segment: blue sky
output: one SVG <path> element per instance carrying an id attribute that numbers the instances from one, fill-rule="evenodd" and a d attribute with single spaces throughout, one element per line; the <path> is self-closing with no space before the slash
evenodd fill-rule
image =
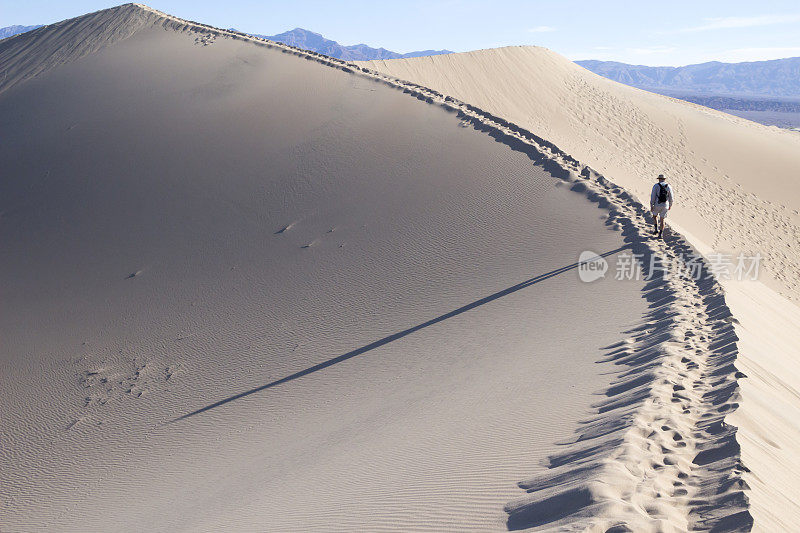
<path id="1" fill-rule="evenodd" d="M 550 48 L 572 59 L 599 59 L 651 65 L 681 65 L 713 60 L 734 62 L 800 56 L 800 1 L 777 1 L 705 0 L 660 2 L 599 0 L 508 0 L 407 0 L 402 2 L 313 0 L 258 1 L 254 0 L 151 0 L 148 5 L 177 16 L 221 27 L 233 27 L 252 33 L 273 34 L 297 27 L 309 29 L 345 44 L 365 43 L 401 52 L 425 49 L 447 49 L 461 51 L 510 45 L 538 45 Z M 115 1 L 89 0 L 51 1 L 43 0 L 0 0 L 0 25 L 50 23 L 115 5 Z"/>

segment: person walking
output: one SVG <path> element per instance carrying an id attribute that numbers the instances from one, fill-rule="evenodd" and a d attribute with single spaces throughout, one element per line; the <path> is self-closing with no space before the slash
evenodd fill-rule
<path id="1" fill-rule="evenodd" d="M 668 212 L 674 204 L 674 197 L 672 189 L 670 185 L 666 183 L 666 177 L 662 174 L 658 174 L 658 181 L 653 187 L 651 191 L 650 206 L 654 224 L 654 234 L 661 238 L 662 236 L 666 217 Z"/>

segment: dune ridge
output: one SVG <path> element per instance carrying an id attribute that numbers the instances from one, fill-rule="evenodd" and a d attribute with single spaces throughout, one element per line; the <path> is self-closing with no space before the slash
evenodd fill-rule
<path id="1" fill-rule="evenodd" d="M 644 290 L 651 309 L 640 326 L 626 332 L 628 338 L 608 348 L 607 360 L 620 368 L 611 387 L 601 393 L 605 398 L 594 405 L 597 414 L 586 421 L 575 441 L 549 459 L 550 471 L 519 483 L 530 495 L 508 504 L 510 530 L 549 526 L 584 528 L 587 523 L 607 531 L 629 526 L 638 531 L 665 529 L 731 531 L 749 530 L 752 524 L 736 433 L 737 428 L 725 422 L 726 415 L 736 409 L 738 396 L 737 339 L 722 289 L 703 265 L 699 281 L 687 273 L 666 279 L 647 267 L 655 257 L 676 263 L 696 251 L 678 234 L 657 245 L 639 236 L 647 233 L 644 208 L 635 208 L 633 198 L 597 175 L 591 185 L 600 189 L 595 200 L 610 203 L 609 223 L 620 225 L 634 253 L 641 254 L 646 275 L 652 279 Z"/>
<path id="2" fill-rule="evenodd" d="M 725 417 L 735 410 L 737 393 L 736 338 L 721 287 L 714 279 L 693 280 L 688 276 L 666 280 L 656 276 L 645 289 L 652 310 L 640 325 L 629 332 L 625 344 L 608 346 L 608 360 L 621 367 L 613 385 L 601 393 L 608 398 L 596 404 L 597 413 L 565 451 L 550 458 L 551 471 L 540 477 L 519 483 L 530 495 L 507 505 L 509 528 L 581 527 L 589 523 L 621 531 L 625 525 L 641 531 L 663 528 L 713 530 L 747 530 L 751 525 L 736 438 L 736 428 L 725 423 Z M 203 46 L 218 37 L 252 41 L 379 82 L 455 114 L 463 125 L 483 132 L 513 150 L 522 153 L 574 191 L 583 194 L 608 212 L 607 225 L 620 232 L 633 251 L 648 259 L 657 253 L 675 259 L 693 250 L 680 234 L 670 234 L 662 243 L 648 240 L 644 209 L 634 196 L 538 135 L 503 118 L 432 89 L 385 75 L 364 67 L 260 39 L 175 18 L 139 5 L 127 5 L 122 12 L 132 24 L 102 35 L 108 42 L 129 36 L 147 26 L 160 25 L 172 30 L 197 33 L 197 42 Z M 68 57 L 43 56 L 38 64 L 22 64 L 26 41 L 12 39 L 1 44 L 0 59 L 19 65 L 25 73 L 11 79 L 14 84 L 97 49 L 101 41 Z M 705 274 L 709 265 L 702 263 Z"/>
<path id="3" fill-rule="evenodd" d="M 800 507 L 784 495 L 800 491 L 800 445 L 795 422 L 800 413 L 800 375 L 794 355 L 798 351 L 795 328 L 788 317 L 796 317 L 800 262 L 797 249 L 800 199 L 796 183 L 800 161 L 800 134 L 765 126 L 707 108 L 624 86 L 585 71 L 552 51 L 537 47 L 510 47 L 431 58 L 365 62 L 359 65 L 424 85 L 479 106 L 551 140 L 583 162 L 612 177 L 646 205 L 653 176 L 664 171 L 677 189 L 678 201 L 668 224 L 678 230 L 703 254 L 762 254 L 760 281 L 722 280 L 727 302 L 733 313 L 736 336 L 746 340 L 738 361 L 749 379 L 743 381 L 740 405 L 731 418 L 738 426 L 742 453 L 753 472 L 744 471 L 756 531 L 788 530 L 800 520 Z"/>
<path id="4" fill-rule="evenodd" d="M 553 51 L 533 46 L 518 46 L 433 57 L 357 62 L 360 66 L 420 84 L 479 107 L 536 133 L 625 187 L 646 205 L 655 175 L 665 173 L 677 190 L 678 202 L 670 214 L 671 224 L 720 252 L 764 254 L 762 280 L 791 300 L 800 296 L 800 250 L 795 244 L 800 238 L 800 196 L 794 183 L 800 163 L 800 133 L 766 126 L 691 103 L 633 88 L 601 77 L 578 66 Z M 495 87 L 502 79 L 502 89 Z"/>
<path id="5" fill-rule="evenodd" d="M 633 526 L 635 530 L 656 529 L 684 520 L 678 529 L 729 531 L 749 530 L 754 522 L 749 512 L 736 428 L 724 421 L 737 407 L 739 373 L 734 364 L 737 354 L 736 337 L 721 285 L 711 276 L 707 264 L 702 263 L 700 280 L 686 274 L 677 279 L 653 281 L 647 297 L 653 308 L 646 323 L 631 333 L 630 346 L 615 346 L 608 359 L 624 366 L 616 384 L 602 393 L 610 399 L 598 404 L 598 416 L 586 422 L 587 427 L 568 451 L 550 458 L 551 472 L 519 484 L 533 495 L 508 504 L 510 529 L 566 527 L 578 520 L 606 528 Z M 428 102 L 459 107 L 459 117 L 515 149 L 522 150 L 556 175 L 579 176 L 588 182 L 572 186 L 609 210 L 608 223 L 623 233 L 635 252 L 648 261 L 657 251 L 673 265 L 696 251 L 679 233 L 667 238 L 664 243 L 653 247 L 646 209 L 630 194 L 550 142 L 513 123 L 431 89 L 391 77 L 386 81 L 404 86 Z M 673 331 L 688 331 L 683 339 Z M 651 468 L 642 470 L 640 465 L 649 463 Z M 642 508 L 651 514 L 643 518 Z"/>
<path id="6" fill-rule="evenodd" d="M 608 360 L 625 366 L 613 387 L 601 393 L 610 399 L 599 404 L 597 417 L 587 421 L 587 430 L 579 435 L 571 449 L 549 459 L 553 471 L 541 477 L 520 482 L 520 487 L 533 495 L 507 505 L 509 529 L 564 527 L 581 520 L 607 528 L 628 526 L 655 530 L 684 520 L 678 529 L 727 531 L 748 530 L 752 527 L 735 428 L 723 421 L 737 406 L 736 337 L 720 285 L 710 277 L 707 265 L 702 263 L 702 279 L 653 280 L 646 297 L 654 308 L 639 329 L 630 331 L 633 348 L 612 350 Z M 360 71 L 417 98 L 457 113 L 459 119 L 516 150 L 522 151 L 552 174 L 577 183 L 571 186 L 610 211 L 607 224 L 620 230 L 645 264 L 656 252 L 672 263 L 695 252 L 681 235 L 674 235 L 661 246 L 651 245 L 645 209 L 627 192 L 545 139 L 498 116 L 424 86 L 360 66 Z M 662 332 L 673 328 L 689 331 L 685 338 Z M 650 467 L 643 471 L 639 465 L 649 463 Z M 691 316 L 701 307 L 701 316 Z M 663 347 L 665 335 L 671 343 Z M 643 518 L 642 508 L 650 514 Z"/>

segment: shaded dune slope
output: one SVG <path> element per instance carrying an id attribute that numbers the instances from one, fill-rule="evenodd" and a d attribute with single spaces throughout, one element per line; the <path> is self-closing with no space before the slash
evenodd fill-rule
<path id="1" fill-rule="evenodd" d="M 0 152 L 7 178 L 0 182 L 4 280 L 1 335 L 2 523 L 11 529 L 200 531 L 237 530 L 407 530 L 505 528 L 504 504 L 519 492 L 515 481 L 536 472 L 555 441 L 566 439 L 606 379 L 595 359 L 645 311 L 638 285 L 581 284 L 575 275 L 578 252 L 593 248 L 613 259 L 624 243 L 600 218 L 604 214 L 522 154 L 474 129 L 467 120 L 370 79 L 321 64 L 290 49 L 213 32 L 165 17 L 96 52 L 54 67 L 5 90 L 0 99 L 2 122 L 14 125 Z M 597 321 L 595 309 L 612 300 L 621 304 Z M 573 335 L 576 323 L 592 340 Z"/>
<path id="2" fill-rule="evenodd" d="M 15 71 L 0 100 L 3 116 L 66 92 L 70 105 L 37 108 L 0 155 L 15 177 L 3 183 L 4 239 L 16 253 L 3 259 L 4 274 L 20 282 L 4 295 L 21 313 L 2 315 L 2 331 L 9 339 L 4 356 L 3 438 L 2 466 L 9 476 L 14 508 L 2 508 L 12 524 L 97 529 L 106 525 L 95 509 L 150 529 L 214 530 L 218 527 L 341 528 L 441 529 L 556 528 L 747 530 L 750 526 L 735 430 L 724 419 L 737 405 L 736 338 L 721 289 L 715 280 L 653 277 L 647 284 L 577 283 L 575 258 L 585 247 L 612 257 L 621 250 L 673 258 L 692 249 L 680 235 L 649 242 L 641 206 L 630 194 L 531 131 L 434 90 L 362 70 L 354 65 L 128 5 L 0 42 L 0 64 Z M 58 56 L 49 32 L 78 29 L 89 47 Z M 585 413 L 587 394 L 608 380 L 593 414 L 570 440 L 567 423 Z M 45 116 L 65 138 L 32 135 Z M 25 472 L 38 468 L 41 485 L 30 486 Z M 133 492 L 142 499 L 136 509 L 120 505 Z M 107 77 L 99 87 L 86 87 L 75 79 L 97 79 Z M 278 103 L 253 111 L 265 94 Z M 180 61 L 182 77 L 163 82 Z M 564 451 L 552 454 L 553 440 L 564 440 Z M 45 51 L 29 63 L 28 47 Z M 161 51 L 160 61 L 136 62 Z M 65 460 L 77 448 L 87 455 Z M 549 453 L 546 470 L 535 465 Z M 576 323 L 586 337 L 573 338 Z"/>
<path id="3" fill-rule="evenodd" d="M 0 62 L 4 69 L 0 85 L 0 92 L 61 64 L 68 63 L 125 39 L 143 28 L 151 26 L 164 19 L 158 14 L 134 4 L 127 4 L 119 7 L 90 14 L 41 27 L 28 33 L 15 35 L 0 42 Z"/>

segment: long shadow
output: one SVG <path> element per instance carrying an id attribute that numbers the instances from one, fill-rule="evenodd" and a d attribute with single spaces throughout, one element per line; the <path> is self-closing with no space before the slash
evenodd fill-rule
<path id="1" fill-rule="evenodd" d="M 302 377 L 321 370 L 392 342 L 415 332 L 466 312 L 535 284 L 577 268 L 582 264 L 593 261 L 600 257 L 606 257 L 618 253 L 630 246 L 623 246 L 594 257 L 568 265 L 537 276 L 468 304 L 420 324 L 388 336 L 356 349 L 280 379 L 221 400 L 202 408 L 173 419 L 170 423 L 179 421 L 202 413 L 218 407 L 230 402 Z"/>

